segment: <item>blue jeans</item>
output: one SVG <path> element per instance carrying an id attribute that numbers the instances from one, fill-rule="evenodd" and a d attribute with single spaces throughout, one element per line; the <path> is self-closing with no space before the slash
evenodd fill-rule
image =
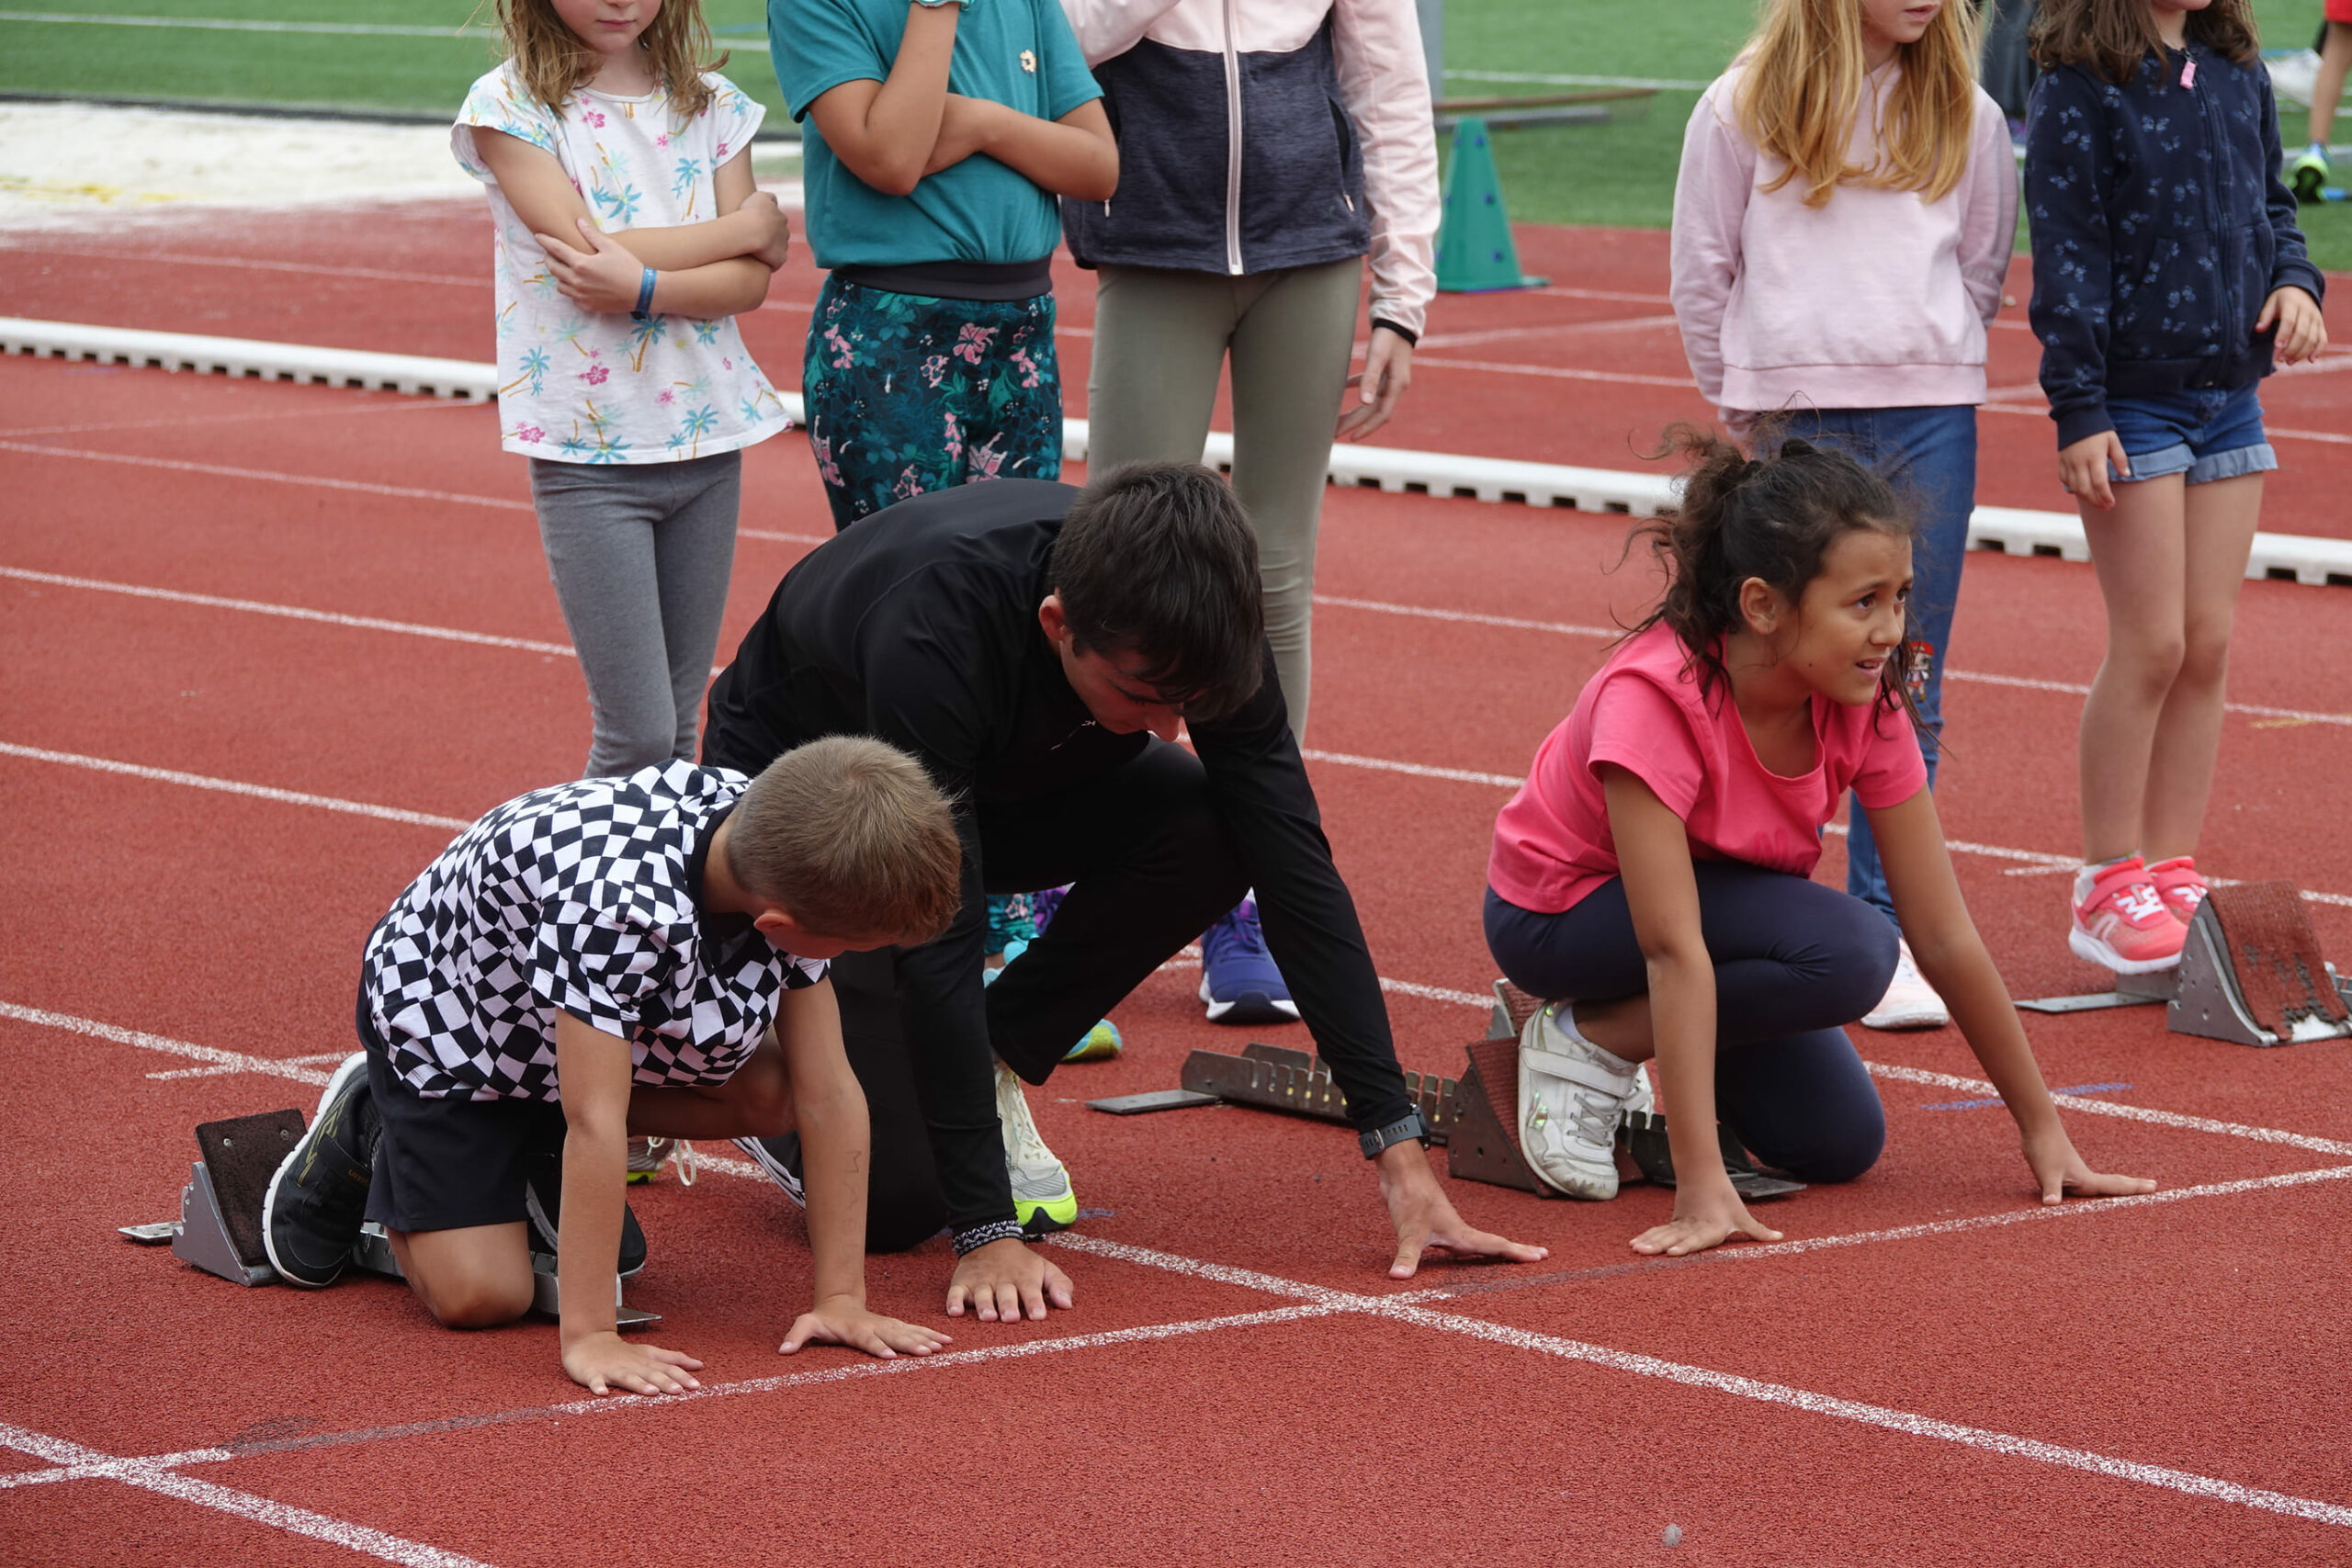
<path id="1" fill-rule="evenodd" d="M 1938 766 L 1940 728 L 1940 682 L 1966 549 L 1969 520 L 1974 505 L 1977 435 L 1975 408 L 1969 405 L 1803 411 L 1789 416 L 1787 434 L 1849 454 L 1883 478 L 1915 508 L 1914 584 L 1910 605 L 1913 638 L 1926 647 L 1924 680 L 1914 654 L 1913 695 L 1926 729 L 1921 743 L 1930 787 Z M 1848 891 L 1894 919 L 1894 905 L 1864 811 L 1857 799 L 1849 815 Z"/>
<path id="2" fill-rule="evenodd" d="M 1857 899 L 1802 878 L 1733 861 L 1702 861 L 1693 864 L 1703 937 L 1715 973 L 1717 1025 L 1715 1082 L 1718 1115 L 1761 1162 L 1811 1181 L 1849 1181 L 1871 1168 L 1884 1145 L 1884 1113 L 1875 1087 L 1843 1028 L 1879 1002 L 1895 966 L 1895 935 L 1884 921 Z M 1491 954 L 1511 983 L 1538 997 L 1591 1003 L 1643 993 L 1648 983 L 1646 961 L 1634 930 L 1622 878 L 1611 878 L 1563 913 L 1538 913 L 1514 905 L 1488 888 L 1483 920 Z"/>

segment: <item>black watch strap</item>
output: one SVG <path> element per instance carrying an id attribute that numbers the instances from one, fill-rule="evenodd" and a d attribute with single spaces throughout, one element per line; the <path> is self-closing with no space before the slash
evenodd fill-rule
<path id="1" fill-rule="evenodd" d="M 1426 1123 L 1420 1112 L 1417 1110 L 1398 1120 L 1379 1128 L 1361 1133 L 1359 1136 L 1360 1146 L 1366 1160 L 1375 1158 L 1387 1147 L 1408 1139 L 1417 1140 L 1425 1146 L 1431 1141 Z"/>

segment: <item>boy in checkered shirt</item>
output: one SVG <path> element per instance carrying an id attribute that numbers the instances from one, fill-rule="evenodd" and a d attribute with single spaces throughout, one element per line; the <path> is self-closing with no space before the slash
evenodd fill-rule
<path id="1" fill-rule="evenodd" d="M 356 1021 L 363 1047 L 334 1074 L 310 1128 L 272 1180 L 262 1216 L 270 1260 L 290 1283 L 317 1289 L 339 1277 L 366 1219 L 384 1225 L 412 1290 L 441 1323 L 458 1328 L 515 1320 L 534 1300 L 529 1233 L 533 1171 L 560 1165 L 557 1230 L 562 1365 L 593 1392 L 674 1393 L 696 1387 L 695 1357 L 619 1339 L 614 1328 L 628 1136 L 710 1139 L 800 1134 L 817 1301 L 794 1322 L 782 1350 L 821 1340 L 886 1356 L 935 1350 L 948 1337 L 868 1312 L 862 1282 L 869 1133 L 865 1098 L 846 1062 L 826 962 L 842 952 L 930 940 L 959 907 L 960 851 L 947 805 L 917 761 L 885 743 L 838 736 L 787 751 L 756 777 L 681 762 L 534 791 L 496 808 L 462 834 L 399 898 L 365 944 Z"/>

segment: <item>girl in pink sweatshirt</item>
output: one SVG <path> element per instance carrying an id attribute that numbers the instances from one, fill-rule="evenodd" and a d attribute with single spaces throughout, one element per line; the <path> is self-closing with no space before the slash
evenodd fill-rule
<path id="1" fill-rule="evenodd" d="M 1917 514 L 1916 574 L 1905 671 L 1924 725 L 1928 780 L 1937 764 L 1941 672 L 1974 500 L 1977 404 L 1985 398 L 1986 329 L 1997 310 L 2016 227 L 2017 179 L 2005 118 L 1975 82 L 1976 13 L 1960 0 L 1771 0 L 1757 37 L 1699 101 L 1687 130 L 1675 202 L 1671 296 L 1687 355 L 1701 390 L 1743 439 L 1761 414 L 1780 415 L 1786 434 L 1849 453 L 1894 483 Z M 1939 1027 L 1950 1018 L 1904 946 L 1884 999 L 1861 1021 L 1871 1028 Z M 1894 919 L 1894 905 L 1865 814 L 1855 810 L 1849 842 L 1848 890 Z"/>

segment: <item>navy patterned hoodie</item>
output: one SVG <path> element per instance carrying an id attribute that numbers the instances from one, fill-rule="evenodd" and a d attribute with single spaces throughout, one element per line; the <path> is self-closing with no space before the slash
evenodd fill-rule
<path id="1" fill-rule="evenodd" d="M 2269 76 L 2258 62 L 2243 66 L 2192 40 L 2186 50 L 2150 55 L 2121 86 L 2083 65 L 2052 69 L 2034 88 L 2028 119 L 2024 187 L 2035 277 L 2030 320 L 2042 349 L 2040 381 L 2051 405 L 2061 447 L 2114 428 L 2106 400 L 2248 386 L 2271 372 L 2274 330 L 2257 335 L 2253 327 L 2270 291 L 2292 284 L 2321 299 L 2324 284 L 2295 220 L 2295 202 L 2280 179 L 2281 148 Z"/>

